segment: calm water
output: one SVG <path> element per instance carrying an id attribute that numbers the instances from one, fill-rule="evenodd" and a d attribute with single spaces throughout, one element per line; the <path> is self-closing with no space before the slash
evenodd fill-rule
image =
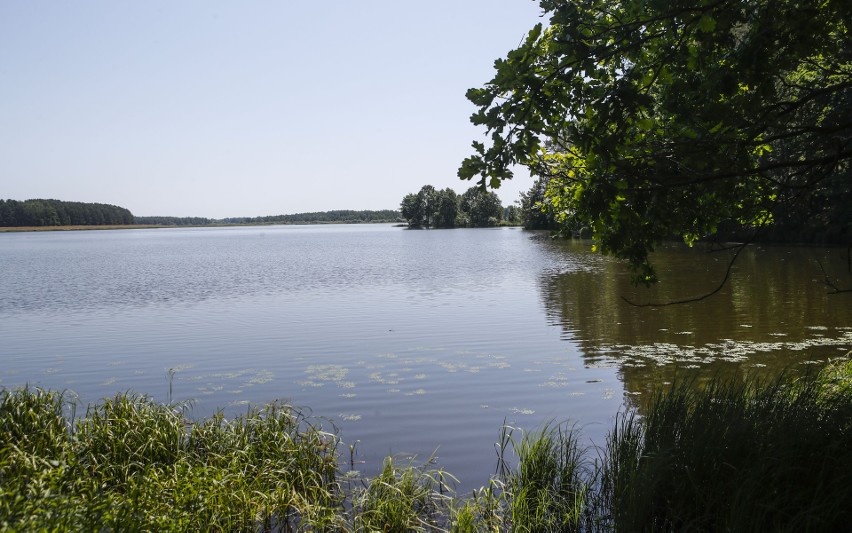
<path id="1" fill-rule="evenodd" d="M 737 263 L 730 284 L 713 298 L 694 304 L 656 309 L 632 307 L 623 298 L 639 302 L 682 298 L 711 289 L 723 274 L 728 256 L 671 246 L 656 258 L 667 284 L 652 291 L 631 288 L 623 265 L 591 253 L 588 243 L 555 241 L 542 234 L 515 229 L 427 231 L 371 226 L 295 226 L 0 234 L 0 386 L 36 385 L 75 391 L 85 404 L 126 389 L 168 399 L 168 369 L 174 369 L 173 398 L 194 400 L 193 416 L 206 416 L 220 409 L 231 415 L 246 410 L 246 405 L 282 398 L 337 422 L 346 445 L 356 442 L 361 469 L 372 473 L 386 454 L 415 455 L 422 461 L 437 450 L 439 464 L 460 478 L 463 490 L 485 483 L 496 465 L 494 447 L 502 423 L 532 429 L 551 419 L 576 421 L 590 440 L 600 443 L 615 414 L 658 384 L 690 372 L 713 374 L 777 373 L 782 368 L 803 369 L 852 350 L 852 295 L 827 295 L 823 270 L 848 286 L 852 279 L 845 271 L 845 250 L 770 247 L 748 249 Z"/>

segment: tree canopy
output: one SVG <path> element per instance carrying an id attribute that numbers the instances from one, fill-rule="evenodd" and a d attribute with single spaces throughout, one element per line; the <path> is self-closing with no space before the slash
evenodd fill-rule
<path id="1" fill-rule="evenodd" d="M 128 209 L 114 205 L 95 203 L 72 202 L 49 199 L 33 199 L 18 201 L 9 199 L 0 201 L 0 227 L 83 225 L 130 225 L 135 223 L 134 217 Z"/>
<path id="2" fill-rule="evenodd" d="M 493 192 L 478 186 L 471 187 L 460 196 L 450 188 L 439 190 L 430 185 L 424 185 L 418 193 L 407 194 L 401 202 L 400 209 L 402 216 L 408 223 L 409 227 L 416 228 L 432 227 L 439 228 L 451 228 L 459 226 L 486 227 L 495 226 L 502 220 L 514 222 L 508 215 L 514 216 L 514 211 L 505 210 L 501 205 L 499 197 Z"/>
<path id="3" fill-rule="evenodd" d="M 546 184 L 543 203 L 561 222 L 578 221 L 590 227 L 599 250 L 629 260 L 637 282 L 650 283 L 657 279 L 647 256 L 659 242 L 677 235 L 690 244 L 700 238 L 737 232 L 787 232 L 795 238 L 852 243 L 852 177 L 852 48 L 848 31 L 852 25 L 852 4 L 846 0 L 620 0 L 542 0 L 540 4 L 550 23 L 536 25 L 519 47 L 495 62 L 495 76 L 483 87 L 468 91 L 467 96 L 479 109 L 470 120 L 488 130 L 489 143 L 473 142 L 475 153 L 463 162 L 458 176 L 495 187 L 512 176 L 513 165 L 525 165 Z"/>

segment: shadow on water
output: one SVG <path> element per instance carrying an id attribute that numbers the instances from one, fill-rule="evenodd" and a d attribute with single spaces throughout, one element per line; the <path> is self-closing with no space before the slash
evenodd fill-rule
<path id="1" fill-rule="evenodd" d="M 688 377 L 708 378 L 717 375 L 727 377 L 773 377 L 784 371 L 794 371 L 847 354 L 852 347 L 852 294 L 830 294 L 825 275 L 852 285 L 852 277 L 846 271 L 846 249 L 768 246 L 749 246 L 735 262 L 729 282 L 715 296 L 693 303 L 659 307 L 637 307 L 624 300 L 636 303 L 672 301 L 711 292 L 723 278 L 732 253 L 675 245 L 663 246 L 652 258 L 663 281 L 651 289 L 631 286 L 630 275 L 624 264 L 592 253 L 588 241 L 545 241 L 552 254 L 574 257 L 573 266 L 560 271 L 543 273 L 538 280 L 548 323 L 562 328 L 562 338 L 576 342 L 587 365 L 616 367 L 628 397 L 651 391 L 655 386 Z"/>

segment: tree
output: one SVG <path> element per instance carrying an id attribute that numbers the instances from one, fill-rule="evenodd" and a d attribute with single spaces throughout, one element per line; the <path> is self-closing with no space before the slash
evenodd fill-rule
<path id="1" fill-rule="evenodd" d="M 436 208 L 434 220 L 434 226 L 441 228 L 451 228 L 455 227 L 459 211 L 459 196 L 450 188 L 446 188 L 438 191 Z"/>
<path id="2" fill-rule="evenodd" d="M 423 224 L 423 215 L 421 205 L 417 194 L 410 193 L 405 196 L 401 202 L 400 209 L 402 217 L 407 220 L 409 227 L 421 227 Z"/>
<path id="3" fill-rule="evenodd" d="M 509 205 L 504 208 L 503 220 L 513 225 L 521 225 L 523 224 L 521 208 L 517 205 Z"/>
<path id="4" fill-rule="evenodd" d="M 502 219 L 503 213 L 503 208 L 498 197 L 494 192 L 488 191 L 478 185 L 470 188 L 461 196 L 460 205 L 460 210 L 467 215 L 467 220 L 469 224 L 475 227 L 486 227 L 495 226 Z"/>
<path id="5" fill-rule="evenodd" d="M 547 180 L 543 178 L 538 178 L 534 182 L 531 188 L 525 193 L 521 193 L 520 205 L 521 220 L 525 229 L 539 229 L 556 230 L 559 226 L 556 219 L 553 207 L 550 202 L 546 197 L 547 185 Z"/>
<path id="6" fill-rule="evenodd" d="M 408 222 L 409 227 L 429 227 L 433 225 L 438 215 L 441 194 L 432 185 L 424 185 L 417 194 L 409 194 L 404 197 L 401 206 L 401 214 Z"/>
<path id="7" fill-rule="evenodd" d="M 474 142 L 475 153 L 463 162 L 458 176 L 495 187 L 512 176 L 511 166 L 521 164 L 546 181 L 545 198 L 560 222 L 570 219 L 589 226 L 600 250 L 628 260 L 638 283 L 657 281 L 647 255 L 662 241 L 676 235 L 689 243 L 728 232 L 746 234 L 747 241 L 770 231 L 776 236 L 807 234 L 822 241 L 852 242 L 852 39 L 852 4 L 846 0 L 675 0 L 657 3 L 644 0 L 542 0 L 539 5 L 550 18 L 549 26 L 536 25 L 517 49 L 495 63 L 495 77 L 482 88 L 468 90 L 467 97 L 479 108 L 471 119 L 490 133 L 490 144 Z"/>

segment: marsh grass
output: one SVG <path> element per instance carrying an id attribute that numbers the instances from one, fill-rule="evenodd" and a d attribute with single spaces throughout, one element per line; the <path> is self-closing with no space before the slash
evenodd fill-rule
<path id="1" fill-rule="evenodd" d="M 157 403 L 145 396 L 127 393 L 103 400 L 78 418 L 76 400 L 70 394 L 27 388 L 0 393 L 0 530 L 21 531 L 388 531 L 521 532 L 544 531 L 848 531 L 852 516 L 852 362 L 833 363 L 817 375 L 793 379 L 787 375 L 769 383 L 714 380 L 700 387 L 687 381 L 658 391 L 639 409 L 621 413 L 601 447 L 581 448 L 579 432 L 564 424 L 552 424 L 532 433 L 504 425 L 499 441 L 497 470 L 487 484 L 464 499 L 453 494 L 454 478 L 427 461 L 422 467 L 388 458 L 377 476 L 363 479 L 354 469 L 354 445 L 350 447 L 349 472 L 342 472 L 336 429 L 322 430 L 324 422 L 286 404 L 273 403 L 230 420 L 219 414 L 195 422 L 187 417 L 185 405 Z"/>
<path id="2" fill-rule="evenodd" d="M 501 452 L 499 469 L 507 506 L 505 518 L 513 531 L 533 532 L 538 531 L 580 531 L 583 523 L 589 489 L 588 480 L 593 476 L 584 453 L 578 441 L 579 435 L 573 428 L 563 425 L 547 425 L 541 430 L 529 433 L 521 432 L 520 438 L 515 436 L 516 429 L 504 426 L 500 449 L 504 451 L 512 450 L 517 459 L 514 466 L 508 464 L 506 454 Z"/>
<path id="3" fill-rule="evenodd" d="M 354 530 L 360 532 L 384 531 L 403 532 L 415 532 L 441 530 L 446 525 L 451 508 L 452 499 L 445 483 L 455 480 L 439 469 L 430 469 L 431 459 L 422 467 L 417 467 L 410 463 L 400 466 L 390 457 L 385 459 L 382 470 L 377 477 L 365 481 L 362 488 L 353 493 L 353 506 Z"/>
<path id="4" fill-rule="evenodd" d="M 703 386 L 689 380 L 657 391 L 641 409 L 620 413 L 603 446 L 586 449 L 580 448 L 576 430 L 552 425 L 528 434 L 505 426 L 498 445 L 499 457 L 496 479 L 456 508 L 454 531 L 494 531 L 847 531 L 852 519 L 852 363 L 845 359 L 828 366 L 821 373 L 797 378 L 785 374 L 772 382 L 712 380 Z"/>
<path id="5" fill-rule="evenodd" d="M 852 521 L 852 391 L 849 386 L 850 364 L 844 363 L 827 368 L 819 375 L 793 380 L 782 377 L 770 383 L 713 381 L 702 390 L 687 382 L 659 392 L 649 401 L 642 420 L 633 413 L 623 415 L 607 442 L 600 473 L 602 499 L 599 514 L 607 518 L 609 526 L 618 531 L 784 531 L 835 531 L 847 529 Z"/>
<path id="6" fill-rule="evenodd" d="M 201 530 L 241 531 L 265 530 L 292 531 L 313 528 L 333 529 L 341 520 L 342 493 L 337 484 L 337 438 L 293 407 L 275 403 L 228 421 L 220 414 L 196 423 L 187 419 L 182 406 L 159 404 L 147 397 L 130 393 L 114 396 L 91 408 L 76 425 L 64 415 L 63 394 L 26 388 L 14 392 L 3 391 L 0 403 L 0 426 L 3 430 L 0 452 L 0 527 L 15 530 L 139 530 L 178 531 Z"/>

